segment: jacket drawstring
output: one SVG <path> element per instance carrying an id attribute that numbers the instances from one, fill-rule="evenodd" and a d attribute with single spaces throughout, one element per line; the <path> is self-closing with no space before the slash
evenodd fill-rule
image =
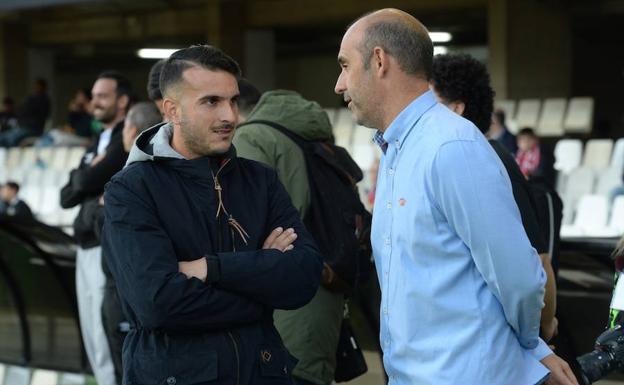
<path id="1" fill-rule="evenodd" d="M 248 244 L 247 240 L 249 237 L 249 235 L 243 227 L 226 209 L 223 202 L 222 195 L 222 188 L 218 180 L 218 176 L 222 169 L 226 166 L 230 159 L 225 160 L 215 175 L 211 170 L 213 178 L 215 191 L 216 191 L 218 201 L 218 205 L 216 214 L 216 218 L 219 218 L 221 212 L 225 213 L 228 217 L 227 221 L 229 226 L 238 233 L 242 240 L 246 246 Z"/>

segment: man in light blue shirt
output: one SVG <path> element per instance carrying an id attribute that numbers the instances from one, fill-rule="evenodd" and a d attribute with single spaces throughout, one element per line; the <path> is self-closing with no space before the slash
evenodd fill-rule
<path id="1" fill-rule="evenodd" d="M 378 177 L 372 236 L 376 264 L 382 292 L 380 340 L 384 351 L 384 365 L 392 385 L 429 385 L 484 384 L 493 385 L 576 384 L 566 363 L 552 353 L 538 337 L 545 279 L 539 258 L 527 239 L 512 193 L 508 175 L 494 151 L 474 125 L 438 103 L 428 87 L 432 64 L 432 45 L 425 27 L 410 15 L 398 10 L 387 9 L 372 13 L 356 21 L 345 33 L 338 58 L 342 71 L 336 85 L 336 92 L 342 94 L 358 123 L 378 130 L 375 139 L 383 151 Z"/>

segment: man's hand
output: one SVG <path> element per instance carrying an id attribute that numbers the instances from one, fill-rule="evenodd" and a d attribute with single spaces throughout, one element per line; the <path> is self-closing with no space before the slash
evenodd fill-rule
<path id="1" fill-rule="evenodd" d="M 541 324 L 541 330 L 544 341 L 548 342 L 558 334 L 558 321 L 556 317 L 553 317 L 551 321 L 545 324 Z"/>
<path id="2" fill-rule="evenodd" d="M 553 353 L 541 360 L 541 363 L 549 369 L 551 373 L 544 384 L 547 385 L 579 385 L 569 365 L 563 360 L 559 357 Z"/>
<path id="3" fill-rule="evenodd" d="M 207 264 L 206 259 L 202 257 L 202 258 L 192 261 L 186 261 L 178 263 L 179 267 L 179 271 L 185 275 L 189 278 L 194 277 L 199 279 L 205 283 L 207 276 Z"/>
<path id="4" fill-rule="evenodd" d="M 280 226 L 272 231 L 265 241 L 262 248 L 265 249 L 276 249 L 283 252 L 290 250 L 294 248 L 293 242 L 297 239 L 297 235 L 293 228 L 289 228 L 284 231 Z"/>
<path id="5" fill-rule="evenodd" d="M 105 158 L 105 153 L 103 153 L 97 156 L 91 161 L 90 166 L 92 167 L 96 165 L 100 162 Z"/>

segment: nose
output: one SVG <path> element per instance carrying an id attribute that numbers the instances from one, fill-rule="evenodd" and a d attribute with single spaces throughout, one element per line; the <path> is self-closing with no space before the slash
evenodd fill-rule
<path id="1" fill-rule="evenodd" d="M 221 110 L 221 121 L 224 122 L 230 123 L 234 123 L 237 121 L 239 112 L 238 110 L 238 106 L 236 102 L 231 102 L 229 103 L 224 103 L 224 107 Z"/>
<path id="2" fill-rule="evenodd" d="M 346 86 L 343 75 L 345 73 L 342 70 L 337 80 L 334 91 L 335 91 L 336 94 L 343 94 L 346 90 Z"/>

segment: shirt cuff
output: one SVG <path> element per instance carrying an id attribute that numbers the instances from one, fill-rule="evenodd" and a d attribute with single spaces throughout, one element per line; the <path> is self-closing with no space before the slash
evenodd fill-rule
<path id="1" fill-rule="evenodd" d="M 538 344 L 536 348 L 529 350 L 530 354 L 539 361 L 552 354 L 553 354 L 552 350 L 550 349 L 546 343 L 540 337 L 538 340 Z"/>
<path id="2" fill-rule="evenodd" d="M 212 255 L 206 255 L 205 257 L 207 265 L 207 272 L 206 283 L 213 284 L 219 282 L 221 273 L 220 268 L 220 261 L 218 256 Z"/>

